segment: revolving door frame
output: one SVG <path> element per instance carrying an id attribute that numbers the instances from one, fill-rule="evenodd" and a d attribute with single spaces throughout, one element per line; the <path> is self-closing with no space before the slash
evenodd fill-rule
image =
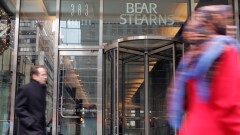
<path id="1" fill-rule="evenodd" d="M 121 38 L 114 41 L 110 44 L 106 45 L 104 48 L 104 53 L 116 48 L 116 53 L 114 50 L 114 62 L 113 67 L 115 67 L 113 73 L 114 78 L 112 83 L 117 85 L 113 85 L 112 95 L 113 95 L 113 106 L 113 114 L 111 120 L 112 120 L 111 125 L 112 125 L 110 130 L 111 134 L 119 134 L 119 122 L 118 124 L 119 118 L 119 113 L 118 115 L 119 109 L 119 104 L 118 106 L 119 100 L 119 52 L 124 52 L 134 54 L 136 54 L 144 57 L 144 99 L 144 114 L 145 120 L 149 120 L 149 93 L 148 95 L 149 87 L 148 83 L 149 71 L 149 56 L 154 54 L 168 49 L 172 49 L 173 77 L 175 76 L 176 60 L 176 52 L 175 54 L 177 42 L 178 43 L 180 43 L 182 47 L 182 57 L 184 54 L 184 44 L 175 40 L 174 39 L 170 37 L 156 36 L 133 36 L 131 37 Z M 121 48 L 120 43 L 125 42 L 132 41 L 135 40 L 158 40 L 169 41 L 169 42 L 165 44 L 160 46 L 156 49 L 149 51 L 147 50 L 143 52 L 127 48 L 122 47 Z M 145 135 L 149 135 L 149 122 L 145 122 L 144 125 L 144 129 Z M 129 58 L 127 62 L 132 61 Z M 103 115 L 103 119 L 105 120 L 105 115 Z M 105 131 L 105 126 L 104 124 L 104 130 L 102 131 Z M 105 103 L 102 104 L 105 106 Z M 104 86 L 105 88 L 105 84 L 104 82 Z M 124 130 L 123 128 L 123 132 L 124 134 Z M 123 117 L 124 119 L 124 114 Z"/>

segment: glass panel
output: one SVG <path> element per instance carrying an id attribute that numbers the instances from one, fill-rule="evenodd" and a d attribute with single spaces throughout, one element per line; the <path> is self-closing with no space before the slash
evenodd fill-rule
<path id="1" fill-rule="evenodd" d="M 181 27 L 187 18 L 188 4 L 188 0 L 168 0 L 170 1 L 162 0 L 150 0 L 146 1 L 142 0 L 135 1 L 135 0 L 122 1 L 116 0 L 104 0 L 104 12 L 103 37 L 103 41 L 108 43 L 116 39 L 128 36 L 149 35 L 158 35 L 163 36 L 174 37 Z"/>
<path id="2" fill-rule="evenodd" d="M 52 1 L 44 0 L 36 0 L 32 1 L 26 0 L 21 0 L 19 30 L 19 44 L 18 48 L 17 75 L 17 90 L 21 86 L 28 83 L 30 80 L 30 70 L 31 66 L 36 65 L 41 65 L 47 68 L 47 75 L 48 79 L 46 100 L 47 101 L 46 116 L 46 126 L 48 134 L 51 134 L 52 125 L 53 95 L 53 89 L 54 61 L 54 54 L 55 34 L 56 4 L 56 0 L 50 0 Z M 15 122 L 15 133 L 22 129 L 17 129 L 17 119 Z"/>
<path id="3" fill-rule="evenodd" d="M 59 107 L 60 108 L 58 120 L 59 128 L 59 134 L 66 135 L 85 135 L 89 134 L 93 135 L 97 135 L 97 110 L 98 112 L 97 105 L 97 56 L 60 56 L 60 70 L 59 93 L 59 98 L 60 102 Z"/>
<path id="4" fill-rule="evenodd" d="M 1 0 L 0 3 L 0 134 L 9 134 L 9 128 L 10 126 L 9 122 L 10 116 L 11 93 L 12 78 L 12 70 L 13 64 L 12 66 L 13 58 L 14 38 L 15 38 L 14 34 L 15 30 L 15 16 L 16 12 L 15 5 L 16 0 L 12 0 L 12 2 L 11 2 L 7 0 Z"/>
<path id="5" fill-rule="evenodd" d="M 149 116 L 150 128 L 149 126 L 150 135 L 166 135 L 164 134 L 170 135 L 174 135 L 174 132 L 167 123 L 166 118 L 166 95 L 169 84 L 173 75 L 173 52 L 172 48 L 157 53 L 150 56 L 149 59 Z"/>
<path id="6" fill-rule="evenodd" d="M 233 0 L 194 0 L 194 4 L 196 7 L 197 8 L 204 6 L 211 5 L 226 5 L 231 4 L 231 1 Z"/>
<path id="7" fill-rule="evenodd" d="M 111 131 L 113 128 L 112 122 L 113 108 L 113 94 L 112 89 L 113 91 L 113 86 L 114 82 L 113 79 L 114 57 L 114 51 L 115 49 L 111 50 L 110 49 L 107 53 L 106 51 L 105 60 L 105 80 L 104 103 L 105 108 L 104 109 L 104 134 L 107 135 L 111 135 Z"/>
<path id="8" fill-rule="evenodd" d="M 145 134 L 145 126 L 146 122 L 149 122 L 149 135 L 157 135 L 155 134 L 163 135 L 174 135 L 175 131 L 169 126 L 166 120 L 166 95 L 169 84 L 174 72 L 173 62 L 177 64 L 184 52 L 185 47 L 180 43 L 160 39 L 158 40 L 140 40 L 121 42 L 119 44 L 119 56 L 114 55 L 115 48 L 106 52 L 105 64 L 107 69 L 105 74 L 107 78 L 105 88 L 105 108 L 104 112 L 105 116 L 105 126 L 104 135 L 115 134 L 111 132 L 117 129 L 120 135 L 128 134 L 134 135 Z M 144 75 L 145 63 L 143 50 L 148 50 L 149 60 L 148 62 L 149 66 L 149 76 L 148 80 L 149 104 L 148 103 L 149 111 L 148 110 L 149 119 L 146 120 L 145 115 L 145 84 L 144 80 L 145 74 Z M 116 77 L 119 85 L 118 93 L 114 94 L 115 90 L 113 85 L 115 85 L 113 81 Z M 113 74 L 116 67 L 118 67 L 118 74 Z M 115 101 L 117 101 L 118 111 L 114 105 Z M 173 47 L 175 47 L 175 55 L 173 58 Z M 119 64 L 113 60 L 118 57 Z M 118 101 L 115 99 L 118 98 Z"/>
<path id="9" fill-rule="evenodd" d="M 172 39 L 170 38 L 164 37 L 166 38 L 162 37 L 164 38 L 160 40 L 158 39 L 153 40 L 155 39 L 148 40 L 150 39 L 140 40 L 133 40 L 126 42 L 121 42 L 119 45 L 120 47 L 129 49 L 134 50 L 140 51 L 143 52 L 147 50 L 150 52 L 151 51 L 170 44 L 173 43 Z"/>
<path id="10" fill-rule="evenodd" d="M 144 77 L 144 61 L 143 56 L 122 52 L 121 51 L 118 57 L 115 48 L 106 52 L 105 63 L 106 67 L 105 74 L 106 78 L 105 87 L 105 92 L 104 103 L 105 107 L 104 112 L 105 121 L 104 128 L 104 135 L 112 135 L 118 131 L 119 135 L 128 134 L 136 134 L 136 135 L 144 133 L 144 87 L 143 83 Z M 116 93 L 116 81 L 118 81 L 119 85 L 118 89 L 118 93 Z M 118 73 L 116 72 L 117 66 L 117 57 L 119 61 L 118 68 Z"/>
<path id="11" fill-rule="evenodd" d="M 83 0 L 79 1 L 73 0 L 61 0 L 60 23 L 60 27 L 59 44 L 62 45 L 98 45 L 99 43 L 99 27 L 100 1 L 98 0 L 90 0 L 92 1 L 87 0 L 83 1 Z"/>
<path id="12" fill-rule="evenodd" d="M 137 55 L 128 53 L 120 52 L 120 58 L 119 56 L 120 61 L 119 68 L 120 66 L 119 75 L 119 81 L 120 83 L 119 88 L 120 86 L 119 96 L 120 100 L 119 101 L 119 130 L 120 128 L 119 133 L 124 134 L 135 135 L 139 135 L 144 134 L 144 126 L 145 120 L 144 111 L 145 99 L 144 95 L 145 91 L 144 78 L 144 56 Z"/>

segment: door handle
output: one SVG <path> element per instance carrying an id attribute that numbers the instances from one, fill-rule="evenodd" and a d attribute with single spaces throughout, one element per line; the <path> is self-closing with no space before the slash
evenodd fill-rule
<path id="1" fill-rule="evenodd" d="M 61 102 L 60 109 L 60 113 L 61 117 L 66 118 L 80 118 L 80 116 L 67 116 L 63 114 L 63 106 L 62 108 L 63 104 L 63 96 L 61 96 Z"/>

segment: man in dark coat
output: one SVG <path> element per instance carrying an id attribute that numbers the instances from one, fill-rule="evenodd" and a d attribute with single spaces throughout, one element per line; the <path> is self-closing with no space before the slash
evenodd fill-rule
<path id="1" fill-rule="evenodd" d="M 30 73 L 31 79 L 30 83 L 24 85 L 18 89 L 16 97 L 16 101 L 15 112 L 19 119 L 19 131 L 20 135 L 45 135 L 45 120 L 46 100 L 46 89 L 47 73 L 45 68 L 40 66 L 34 66 L 33 68 L 32 66 Z"/>

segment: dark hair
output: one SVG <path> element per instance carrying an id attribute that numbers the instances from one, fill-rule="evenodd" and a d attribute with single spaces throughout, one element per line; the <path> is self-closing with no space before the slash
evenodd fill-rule
<path id="1" fill-rule="evenodd" d="M 32 68 L 31 66 L 30 75 L 31 79 L 33 78 L 31 77 L 35 74 L 36 75 L 40 74 L 39 73 L 38 69 L 40 68 L 44 68 L 45 70 L 45 67 L 41 66 L 33 66 Z"/>

